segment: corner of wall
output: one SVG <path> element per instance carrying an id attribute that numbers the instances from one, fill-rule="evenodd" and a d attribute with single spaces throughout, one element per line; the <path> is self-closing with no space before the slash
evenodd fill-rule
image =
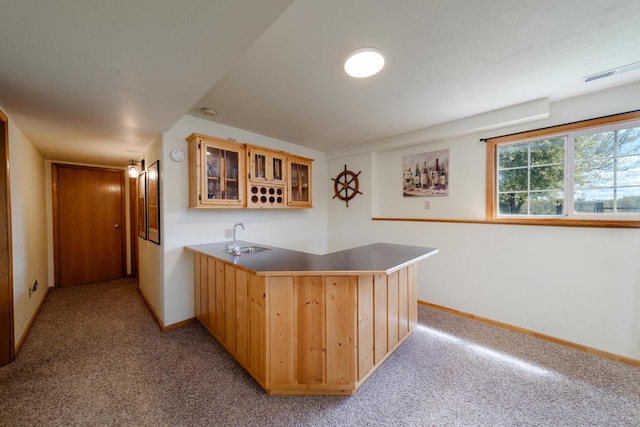
<path id="1" fill-rule="evenodd" d="M 22 342 L 30 325 L 47 293 L 50 280 L 48 256 L 47 225 L 46 193 L 45 166 L 44 157 L 9 118 L 9 145 L 11 225 L 13 288 L 14 334 L 16 344 Z M 39 286 L 36 291 L 30 293 L 28 289 L 32 288 L 37 280 Z"/>

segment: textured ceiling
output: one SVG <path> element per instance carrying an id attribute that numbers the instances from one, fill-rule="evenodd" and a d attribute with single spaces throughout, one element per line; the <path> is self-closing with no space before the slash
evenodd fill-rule
<path id="1" fill-rule="evenodd" d="M 48 159 L 123 165 L 146 148 L 155 134 L 169 129 L 184 113 L 200 116 L 200 107 L 212 107 L 219 113 L 210 120 L 327 152 L 542 98 L 559 99 L 640 79 L 638 70 L 584 84 L 583 76 L 640 61 L 637 43 L 640 38 L 640 2 L 612 0 L 536 0 L 423 1 L 353 0 L 239 1 L 151 0 L 100 2 L 13 0 L 0 13 L 0 105 Z M 344 74 L 339 63 L 351 50 L 364 46 L 378 46 L 386 55 L 387 64 L 380 74 L 368 79 L 354 79 Z"/>

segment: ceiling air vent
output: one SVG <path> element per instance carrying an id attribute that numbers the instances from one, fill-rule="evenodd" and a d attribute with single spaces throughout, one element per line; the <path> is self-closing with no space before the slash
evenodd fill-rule
<path id="1" fill-rule="evenodd" d="M 583 77 L 583 80 L 585 83 L 609 77 L 631 71 L 638 70 L 640 69 L 640 62 L 636 62 L 631 64 L 593 74 Z"/>

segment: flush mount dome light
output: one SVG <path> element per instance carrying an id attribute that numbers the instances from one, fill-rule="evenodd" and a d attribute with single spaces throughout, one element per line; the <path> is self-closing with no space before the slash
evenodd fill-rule
<path id="1" fill-rule="evenodd" d="M 207 116 L 214 116 L 218 113 L 212 108 L 204 107 L 206 108 L 201 108 L 202 115 L 203 114 Z"/>
<path id="2" fill-rule="evenodd" d="M 378 49 L 370 47 L 358 49 L 350 53 L 345 60 L 344 67 L 345 72 L 351 76 L 357 78 L 363 78 L 372 76 L 378 73 L 383 67 L 385 63 L 384 57 L 381 51 Z"/>

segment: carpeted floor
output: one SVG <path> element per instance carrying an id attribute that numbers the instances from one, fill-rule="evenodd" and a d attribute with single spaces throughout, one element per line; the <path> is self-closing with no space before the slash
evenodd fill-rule
<path id="1" fill-rule="evenodd" d="M 15 363 L 0 368 L 0 426 L 268 426 L 640 426 L 640 369 L 434 309 L 419 306 L 419 329 L 405 342 L 354 396 L 268 396 L 197 322 L 162 334 L 138 292 L 135 280 L 119 280 L 105 283 L 51 290 Z"/>

